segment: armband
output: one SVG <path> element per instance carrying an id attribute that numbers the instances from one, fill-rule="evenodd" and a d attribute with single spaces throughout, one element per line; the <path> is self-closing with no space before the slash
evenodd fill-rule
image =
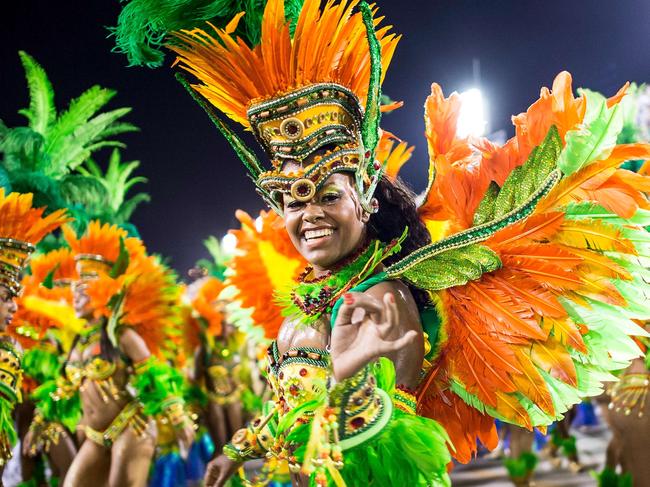
<path id="1" fill-rule="evenodd" d="M 242 462 L 247 460 L 265 457 L 272 447 L 275 441 L 275 436 L 277 424 L 277 410 L 274 406 L 272 409 L 267 408 L 267 414 L 252 421 L 245 427 L 238 430 L 233 436 L 230 442 L 223 449 L 223 453 L 232 460 L 238 462 Z"/>
<path id="2" fill-rule="evenodd" d="M 21 395 L 22 375 L 20 355 L 10 343 L 6 342 L 0 342 L 0 465 L 4 465 L 11 457 L 11 448 L 17 438 L 12 413 L 16 403 L 21 400 Z"/>

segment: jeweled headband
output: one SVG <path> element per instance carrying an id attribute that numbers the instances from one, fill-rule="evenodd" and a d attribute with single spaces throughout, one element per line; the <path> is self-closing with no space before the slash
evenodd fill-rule
<path id="1" fill-rule="evenodd" d="M 34 250 L 34 246 L 29 243 L 9 238 L 0 238 L 0 285 L 4 286 L 8 289 L 12 296 L 17 296 L 20 291 L 20 287 L 21 273 L 27 262 L 28 257 Z"/>

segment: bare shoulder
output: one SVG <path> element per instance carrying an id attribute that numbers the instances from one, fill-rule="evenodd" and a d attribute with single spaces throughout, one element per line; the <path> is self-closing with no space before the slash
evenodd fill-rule
<path id="1" fill-rule="evenodd" d="M 383 281 L 369 288 L 365 293 L 370 295 L 381 301 L 386 293 L 392 293 L 395 297 L 397 308 L 400 313 L 406 313 L 409 318 L 415 320 L 419 325 L 419 314 L 416 303 L 410 290 L 406 284 L 399 280 L 386 280 L 388 281 Z"/>

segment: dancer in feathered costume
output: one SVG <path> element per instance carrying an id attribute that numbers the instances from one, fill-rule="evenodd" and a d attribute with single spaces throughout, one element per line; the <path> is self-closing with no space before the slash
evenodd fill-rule
<path id="1" fill-rule="evenodd" d="M 222 485 L 243 460 L 258 457 L 288 460 L 297 485 L 447 485 L 448 447 L 462 462 L 470 459 L 479 440 L 491 448 L 496 444 L 494 417 L 530 428 L 550 424 L 581 398 L 602 392 L 602 381 L 613 379 L 610 371 L 624 367 L 640 352 L 629 335 L 645 333 L 630 318 L 645 319 L 649 312 L 644 303 L 647 288 L 638 259 L 647 257 L 650 237 L 632 218 L 648 203 L 638 188 L 646 181 L 616 168 L 627 158 L 650 158 L 650 147 L 642 144 L 616 146 L 622 91 L 612 99 L 572 96 L 569 74 L 561 74 L 528 112 L 515 118 L 517 135 L 503 147 L 456 137 L 458 95 L 445 99 L 437 85 L 425 105 L 431 176 L 423 205 L 417 210 L 412 195 L 384 174 L 383 164 L 375 156 L 380 133 L 380 82 L 398 40 L 365 3 L 306 1 L 297 19 L 287 20 L 282 0 L 269 0 L 263 13 L 259 44 L 234 37 L 241 15 L 222 28 L 210 26 L 171 33 L 169 43 L 178 56 L 177 65 L 198 79 L 190 90 L 237 152 L 265 201 L 282 216 L 290 240 L 309 264 L 292 291 L 279 292 L 285 318 L 269 351 L 268 377 L 276 397 L 263 416 L 236 434 L 208 471 L 208 485 Z M 212 106 L 252 131 L 273 163 L 266 169 L 241 139 L 218 118 Z"/>
<path id="2" fill-rule="evenodd" d="M 193 424 L 184 410 L 180 389 L 181 379 L 178 373 L 163 361 L 168 334 L 175 328 L 174 305 L 178 292 L 173 275 L 154 257 L 148 256 L 141 240 L 127 236 L 125 231 L 115 226 L 92 221 L 84 235 L 78 238 L 71 229 L 64 229 L 65 236 L 75 256 L 79 280 L 74 282 L 73 297 L 76 314 L 88 323 L 75 340 L 64 368 L 64 379 L 54 393 L 63 401 L 79 393 L 82 406 L 81 430 L 85 437 L 65 479 L 65 486 L 86 485 L 89 478 L 105 482 L 109 485 L 145 485 L 154 448 L 155 434 L 152 417 L 162 416 L 173 425 L 179 438 L 189 444 L 193 435 Z M 133 387 L 135 397 L 127 386 Z"/>
<path id="3" fill-rule="evenodd" d="M 68 220 L 63 209 L 44 217 L 44 208 L 37 209 L 32 207 L 32 195 L 15 193 L 5 194 L 4 189 L 0 188 L 0 333 L 0 395 L 0 477 L 6 461 L 11 457 L 11 446 L 17 440 L 12 417 L 13 408 L 21 399 L 22 379 L 21 354 L 15 342 L 6 332 L 6 328 L 11 325 L 12 319 L 17 310 L 15 299 L 21 288 L 21 273 L 26 265 L 28 257 L 34 250 L 37 243 L 46 235 Z"/>
<path id="4" fill-rule="evenodd" d="M 32 258 L 29 264 L 30 274 L 25 276 L 22 281 L 23 291 L 18 301 L 19 310 L 8 330 L 25 349 L 23 360 L 24 377 L 23 384 L 23 402 L 17 410 L 18 431 L 22 442 L 22 453 L 21 462 L 23 482 L 28 482 L 40 476 L 38 458 L 42 454 L 48 458 L 53 476 L 62 482 L 77 451 L 74 437 L 80 416 L 80 403 L 76 402 L 55 401 L 50 395 L 56 388 L 65 355 L 69 350 L 72 340 L 84 325 L 74 314 L 71 285 L 77 278 L 74 258 L 69 249 L 61 248 Z M 39 402 L 40 408 L 35 410 L 35 402 Z"/>

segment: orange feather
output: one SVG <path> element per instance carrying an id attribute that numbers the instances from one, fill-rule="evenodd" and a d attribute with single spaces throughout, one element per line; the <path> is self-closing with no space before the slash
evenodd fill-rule
<path id="1" fill-rule="evenodd" d="M 519 349 L 517 353 L 517 356 L 522 374 L 517 376 L 513 376 L 513 381 L 517 387 L 517 391 L 524 395 L 537 405 L 541 410 L 550 415 L 554 415 L 555 411 L 551 395 L 543 378 L 535 367 L 535 365 L 523 350 Z"/>
<path id="2" fill-rule="evenodd" d="M 548 332 L 552 333 L 556 340 L 564 346 L 569 346 L 580 352 L 585 353 L 587 352 L 585 344 L 577 326 L 568 316 L 560 319 L 555 319 L 551 317 L 545 317 L 542 321 L 542 327 Z"/>
<path id="3" fill-rule="evenodd" d="M 563 223 L 565 214 L 562 212 L 553 212 L 551 213 L 541 213 L 535 214 L 520 222 L 508 226 L 492 235 L 486 242 L 487 246 L 498 248 L 499 245 L 513 245 L 523 243 L 544 241 L 557 232 Z"/>
<path id="4" fill-rule="evenodd" d="M 573 248 L 582 249 L 587 249 L 601 251 L 615 251 L 635 255 L 636 251 L 634 245 L 628 240 L 624 238 L 618 228 L 598 220 L 586 219 L 578 220 L 565 220 L 562 225 L 559 232 L 553 236 L 553 241 Z"/>
<path id="5" fill-rule="evenodd" d="M 543 342 L 534 342 L 530 350 L 530 355 L 533 362 L 543 370 L 547 372 L 552 376 L 572 386 L 577 386 L 577 378 L 574 363 L 569 353 L 560 341 L 550 337 Z"/>
<path id="6" fill-rule="evenodd" d="M 174 32 L 176 42 L 169 46 L 178 56 L 176 63 L 200 81 L 193 87 L 213 105 L 232 119 L 249 128 L 246 111 L 251 102 L 259 102 L 316 82 L 332 82 L 341 84 L 354 92 L 365 107 L 370 75 L 370 54 L 366 37 L 366 30 L 360 12 L 352 13 L 359 0 L 344 0 L 336 5 L 328 1 L 320 11 L 321 0 L 306 0 L 298 17 L 293 40 L 290 35 L 289 25 L 284 19 L 284 0 L 268 0 L 264 11 L 260 44 L 251 49 L 240 39 L 234 40 L 230 33 L 231 28 L 225 30 L 213 28 L 214 34 L 198 29 Z M 377 29 L 377 37 L 380 44 L 383 70 L 387 70 L 400 37 L 389 33 L 389 28 Z M 380 19 L 375 19 L 376 26 Z"/>
<path id="7" fill-rule="evenodd" d="M 600 174 L 618 166 L 626 160 L 637 159 L 650 159 L 650 145 L 646 144 L 627 144 L 616 146 L 605 160 L 589 164 L 577 172 L 561 180 L 537 206 L 535 212 L 537 213 L 547 211 L 577 200 L 575 193 L 581 189 L 583 185 L 588 184 L 593 179 L 599 177 Z"/>

